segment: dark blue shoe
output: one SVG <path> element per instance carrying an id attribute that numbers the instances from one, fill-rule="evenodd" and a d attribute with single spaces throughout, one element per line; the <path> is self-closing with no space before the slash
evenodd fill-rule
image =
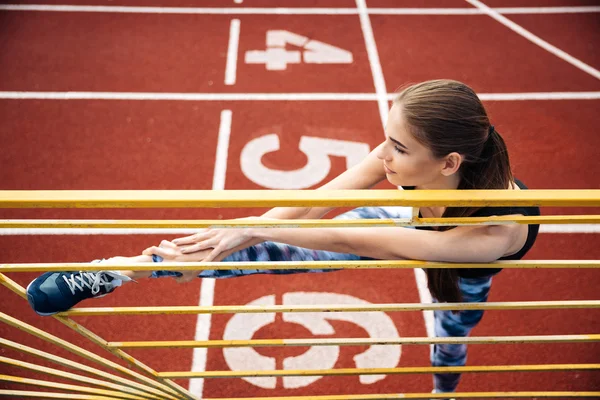
<path id="1" fill-rule="evenodd" d="M 31 282 L 28 286 L 26 291 L 29 303 L 35 312 L 40 315 L 46 316 L 68 310 L 81 301 L 88 298 L 97 298 L 102 297 L 111 292 L 123 282 L 131 281 L 132 279 L 115 271 L 99 271 L 93 272 L 77 271 L 79 272 L 72 271 L 68 272 L 46 272 Z"/>

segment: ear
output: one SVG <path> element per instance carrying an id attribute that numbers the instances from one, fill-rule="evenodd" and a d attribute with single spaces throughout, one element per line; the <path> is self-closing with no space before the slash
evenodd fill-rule
<path id="1" fill-rule="evenodd" d="M 444 162 L 441 173 L 445 176 L 450 176 L 457 172 L 462 164 L 463 158 L 460 154 L 456 152 L 452 152 L 445 157 Z"/>

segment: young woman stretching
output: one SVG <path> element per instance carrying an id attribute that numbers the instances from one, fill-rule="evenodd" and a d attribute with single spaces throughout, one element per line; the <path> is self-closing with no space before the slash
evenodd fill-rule
<path id="1" fill-rule="evenodd" d="M 359 164 L 343 173 L 320 189 L 367 189 L 386 179 L 392 184 L 413 190 L 460 189 L 489 189 L 516 190 L 527 189 L 524 184 L 512 176 L 506 145 L 498 132 L 491 125 L 483 105 L 472 89 L 458 81 L 436 80 L 411 86 L 399 93 L 390 111 L 386 127 L 386 139 Z M 409 259 L 469 263 L 522 258 L 532 246 L 538 233 L 539 225 L 496 225 L 406 229 L 402 228 L 282 228 L 206 229 L 197 234 L 148 248 L 139 256 L 110 258 L 99 263 L 181 261 L 286 261 L 382 259 Z M 224 278 L 261 273 L 284 274 L 303 272 L 324 272 L 329 270 L 259 270 L 155 271 L 150 274 L 142 271 L 48 272 L 33 281 L 26 289 L 30 304 L 38 314 L 47 315 L 66 310 L 86 298 L 103 296 L 124 282 L 144 277 L 172 276 L 183 282 L 195 278 Z M 488 296 L 492 278 L 501 269 L 426 269 L 429 289 L 436 302 L 485 302 Z M 435 311 L 435 332 L 437 337 L 466 336 L 484 315 L 482 310 L 467 310 L 459 312 Z M 429 218 L 504 215 L 540 215 L 538 207 L 510 207 L 464 208 L 425 207 L 420 209 L 420 216 Z M 431 355 L 432 366 L 460 366 L 466 364 L 466 345 L 435 345 Z M 322 218 L 331 208 L 297 208 L 274 208 L 262 216 L 269 219 Z M 362 207 L 336 218 L 398 218 L 396 207 Z M 454 392 L 460 378 L 460 374 L 435 374 L 434 379 L 434 392 Z"/>

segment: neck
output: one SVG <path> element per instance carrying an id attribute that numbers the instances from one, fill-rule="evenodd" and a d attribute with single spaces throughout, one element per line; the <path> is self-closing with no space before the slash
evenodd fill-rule
<path id="1" fill-rule="evenodd" d="M 451 175 L 453 176 L 447 177 L 442 177 L 442 179 L 430 182 L 426 184 L 416 186 L 415 189 L 424 190 L 455 190 L 459 187 L 460 179 L 456 174 Z"/>

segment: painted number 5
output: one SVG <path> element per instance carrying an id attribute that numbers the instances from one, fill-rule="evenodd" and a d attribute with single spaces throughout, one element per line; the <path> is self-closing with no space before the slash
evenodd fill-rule
<path id="1" fill-rule="evenodd" d="M 244 174 L 253 182 L 264 187 L 272 189 L 304 189 L 317 184 L 327 177 L 331 168 L 330 156 L 346 157 L 346 168 L 348 169 L 362 161 L 370 152 L 369 144 L 364 143 L 306 136 L 301 137 L 299 148 L 308 158 L 307 164 L 302 168 L 291 171 L 282 171 L 269 168 L 263 165 L 261 160 L 263 155 L 280 149 L 280 143 L 277 134 L 268 134 L 249 141 L 241 152 L 241 167 Z"/>

